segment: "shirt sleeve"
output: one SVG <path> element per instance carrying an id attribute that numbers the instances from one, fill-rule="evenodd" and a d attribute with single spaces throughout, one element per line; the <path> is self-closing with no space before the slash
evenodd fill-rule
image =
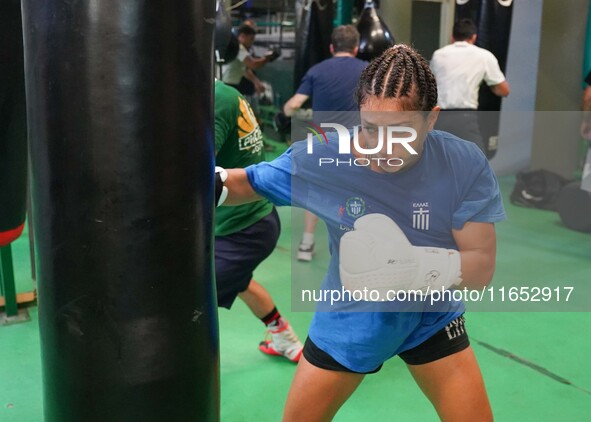
<path id="1" fill-rule="evenodd" d="M 467 175 L 473 182 L 464 193 L 460 203 L 453 215 L 452 224 L 453 228 L 457 230 L 461 229 L 466 222 L 487 222 L 491 223 L 501 221 L 506 218 L 498 182 L 490 166 L 483 156 L 483 165 L 473 174 Z"/>
<path id="2" fill-rule="evenodd" d="M 485 69 L 484 81 L 488 86 L 492 86 L 497 85 L 505 81 L 505 77 L 503 73 L 500 68 L 498 61 L 492 53 L 488 52 L 487 57 Z"/>
<path id="3" fill-rule="evenodd" d="M 246 171 L 248 179 L 255 192 L 269 200 L 275 205 L 280 206 L 291 205 L 292 148 L 289 148 L 286 152 L 276 159 L 270 162 L 262 162 L 258 164 L 247 167 Z"/>
<path id="4" fill-rule="evenodd" d="M 237 60 L 241 61 L 239 62 L 244 62 L 245 58 L 249 56 L 249 53 L 247 49 L 241 44 L 240 43 L 239 51 L 237 56 Z"/>
<path id="5" fill-rule="evenodd" d="M 220 96 L 216 102 L 215 115 L 215 148 L 216 154 L 223 146 L 227 139 L 229 139 L 232 131 L 236 129 L 238 114 L 238 96 L 232 99 L 233 103 L 229 107 L 228 101 Z"/>

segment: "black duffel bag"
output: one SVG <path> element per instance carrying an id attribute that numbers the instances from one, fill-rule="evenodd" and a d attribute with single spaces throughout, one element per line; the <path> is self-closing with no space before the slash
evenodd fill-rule
<path id="1" fill-rule="evenodd" d="M 557 174 L 546 170 L 541 169 L 539 170 L 519 172 L 516 176 L 516 183 L 510 196 L 510 200 L 512 204 L 520 206 L 554 211 L 558 211 L 559 198 L 561 190 L 569 181 Z"/>

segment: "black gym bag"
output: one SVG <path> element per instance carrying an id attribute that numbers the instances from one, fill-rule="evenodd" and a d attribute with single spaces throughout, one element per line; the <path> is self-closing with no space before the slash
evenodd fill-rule
<path id="1" fill-rule="evenodd" d="M 525 207 L 556 211 L 558 210 L 559 196 L 562 189 L 569 181 L 557 174 L 550 171 L 539 169 L 541 170 L 527 171 L 519 172 L 516 176 L 517 180 L 514 188 L 510 196 L 510 200 L 512 204 Z"/>

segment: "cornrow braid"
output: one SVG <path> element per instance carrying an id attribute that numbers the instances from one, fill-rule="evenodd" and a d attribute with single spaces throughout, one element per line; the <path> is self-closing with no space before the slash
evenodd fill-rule
<path id="1" fill-rule="evenodd" d="M 356 91 L 356 97 L 359 107 L 367 101 L 369 95 L 381 98 L 397 98 L 402 100 L 403 108 L 411 110 L 431 111 L 437 104 L 437 87 L 435 78 L 430 69 L 428 62 L 414 49 L 404 44 L 399 44 L 387 49 L 384 53 L 369 64 L 362 73 Z"/>

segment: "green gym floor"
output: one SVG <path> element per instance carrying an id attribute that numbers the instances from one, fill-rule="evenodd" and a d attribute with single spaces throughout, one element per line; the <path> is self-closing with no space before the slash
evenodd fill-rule
<path id="1" fill-rule="evenodd" d="M 576 422 L 591 420 L 591 312 L 470 312 L 466 318 L 473 347 L 479 360 L 497 421 Z M 536 285 L 562 280 L 568 285 L 588 290 L 591 282 L 591 236 L 569 230 L 562 226 L 556 213 L 511 206 L 508 197 L 514 182 L 514 177 L 504 177 L 500 180 L 509 220 L 497 225 L 498 245 L 496 280 L 526 281 Z M 259 352 L 257 345 L 264 335 L 264 327 L 241 302 L 237 301 L 232 311 L 220 310 L 221 390 L 221 422 L 276 422 L 280 420 L 283 404 L 296 366 L 281 358 L 269 357 Z M 42 422 L 42 395 L 40 349 L 36 306 L 28 307 L 31 322 L 0 327 L 0 422 Z M 437 416 L 414 382 L 400 359 L 394 358 L 387 362 L 377 375 L 368 376 L 354 395 L 341 409 L 334 421 L 342 422 L 368 419 L 378 421 L 438 421 Z M 291 311 L 292 221 L 290 208 L 283 208 L 279 210 L 282 221 L 282 234 L 275 252 L 256 271 L 255 278 L 269 290 L 283 314 L 287 317 L 303 340 L 312 314 Z M 32 290 L 27 234 L 12 244 L 18 292 Z M 293 263 L 320 282 L 326 267 L 327 250 L 320 246 L 326 236 L 321 228 L 318 232 L 318 253 L 312 263 Z M 293 227 L 294 242 L 299 240 L 301 227 Z"/>

